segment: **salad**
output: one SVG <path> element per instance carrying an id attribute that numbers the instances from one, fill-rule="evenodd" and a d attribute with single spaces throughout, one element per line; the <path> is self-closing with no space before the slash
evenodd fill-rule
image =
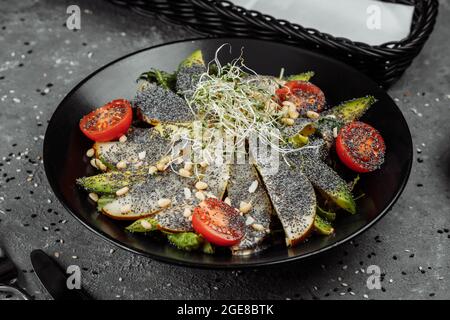
<path id="1" fill-rule="evenodd" d="M 217 57 L 205 64 L 201 50 L 197 50 L 184 60 L 174 73 L 154 69 L 144 72 L 137 78 L 137 93 L 132 101 L 121 98 L 111 101 L 80 119 L 80 129 L 94 144 L 85 154 L 98 174 L 77 179 L 76 183 L 88 192 L 89 199 L 97 205 L 98 211 L 112 219 L 130 221 L 125 230 L 131 233 L 165 238 L 170 243 L 182 250 L 191 251 L 199 250 L 212 254 L 220 247 L 234 255 L 247 255 L 263 250 L 281 238 L 290 246 L 299 245 L 313 235 L 332 236 L 334 232 L 333 223 L 341 215 L 358 213 L 356 199 L 364 194 L 357 195 L 355 187 L 360 175 L 377 170 L 384 163 L 385 145 L 383 138 L 375 128 L 358 120 L 377 100 L 371 96 L 359 97 L 330 107 L 323 91 L 313 83 L 314 72 L 310 71 L 285 77 L 283 68 L 279 76 L 259 75 L 245 65 L 242 56 L 223 66 Z"/>

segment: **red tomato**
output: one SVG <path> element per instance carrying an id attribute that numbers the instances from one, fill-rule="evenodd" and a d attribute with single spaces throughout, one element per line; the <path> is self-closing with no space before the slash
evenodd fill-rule
<path id="1" fill-rule="evenodd" d="M 383 138 L 377 130 L 371 126 L 362 122 L 356 121 L 345 125 L 339 132 L 336 141 L 336 148 L 337 154 L 341 161 L 349 168 L 354 171 L 362 173 L 374 171 L 379 168 L 384 161 L 385 150 L 386 148 Z"/>
<path id="2" fill-rule="evenodd" d="M 286 101 L 290 101 L 294 103 L 297 107 L 297 111 L 303 114 L 309 111 L 321 112 L 324 108 L 325 104 L 325 96 L 321 89 L 315 85 L 309 82 L 296 80 L 294 81 L 288 81 L 281 89 L 276 90 L 276 94 L 280 102 Z"/>
<path id="3" fill-rule="evenodd" d="M 124 99 L 118 99 L 112 101 L 84 116 L 80 121 L 80 129 L 89 139 L 99 142 L 111 141 L 118 138 L 127 132 L 132 122 L 132 110 L 130 102 Z"/>
<path id="4" fill-rule="evenodd" d="M 199 206 L 195 208 L 192 218 L 192 224 L 195 231 L 203 236 L 209 242 L 218 246 L 231 246 L 240 242 L 245 233 L 245 223 L 244 219 L 237 210 L 222 201 L 212 198 L 207 198 L 199 204 Z"/>

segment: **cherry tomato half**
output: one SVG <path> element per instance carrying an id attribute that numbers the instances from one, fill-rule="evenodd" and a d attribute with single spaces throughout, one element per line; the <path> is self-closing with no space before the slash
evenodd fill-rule
<path id="1" fill-rule="evenodd" d="M 325 96 L 321 89 L 315 85 L 309 82 L 303 81 L 296 80 L 292 81 L 288 81 L 282 88 L 276 90 L 276 95 L 280 102 L 289 101 L 294 103 L 297 107 L 297 111 L 304 115 L 308 111 L 320 112 L 324 109 L 325 103 Z"/>
<path id="2" fill-rule="evenodd" d="M 244 219 L 237 210 L 222 201 L 212 198 L 207 198 L 200 203 L 198 207 L 195 208 L 192 218 L 192 224 L 195 231 L 203 236 L 209 242 L 218 246 L 231 246 L 240 242 L 245 233 L 245 223 Z"/>
<path id="3" fill-rule="evenodd" d="M 104 142 L 116 139 L 127 132 L 132 122 L 132 110 L 130 102 L 124 99 L 118 99 L 112 101 L 84 116 L 80 121 L 80 130 L 90 139 L 99 142 Z"/>
<path id="4" fill-rule="evenodd" d="M 385 150 L 386 148 L 383 138 L 377 130 L 371 126 L 362 122 L 356 121 L 345 125 L 339 132 L 336 141 L 336 148 L 337 154 L 341 161 L 349 168 L 354 171 L 362 173 L 374 171 L 379 168 L 384 161 Z"/>

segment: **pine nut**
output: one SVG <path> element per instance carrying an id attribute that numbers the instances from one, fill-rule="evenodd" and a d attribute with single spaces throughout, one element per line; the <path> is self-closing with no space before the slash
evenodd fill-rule
<path id="1" fill-rule="evenodd" d="M 171 200 L 167 198 L 162 198 L 160 199 L 159 199 L 157 203 L 159 207 L 164 208 L 168 207 L 171 203 Z"/>
<path id="2" fill-rule="evenodd" d="M 92 148 L 91 148 L 87 150 L 86 155 L 87 157 L 92 158 L 94 156 L 95 152 L 96 151 Z"/>
<path id="3" fill-rule="evenodd" d="M 206 190 L 208 188 L 208 184 L 202 181 L 198 181 L 195 185 L 195 188 L 199 190 Z"/>
<path id="4" fill-rule="evenodd" d="M 334 127 L 333 130 L 333 137 L 336 138 L 337 138 L 338 134 L 338 130 L 337 127 Z"/>
<path id="5" fill-rule="evenodd" d="M 205 168 L 210 164 L 206 161 L 202 161 L 201 163 L 200 161 L 200 166 L 203 168 Z"/>
<path id="6" fill-rule="evenodd" d="M 91 166 L 92 166 L 97 169 L 98 169 L 97 165 L 96 164 L 96 159 L 94 158 L 90 160 L 90 162 Z"/>
<path id="7" fill-rule="evenodd" d="M 240 204 L 240 206 L 239 211 L 240 211 L 245 214 L 249 212 L 252 208 L 252 206 L 251 202 L 246 202 L 242 201 Z"/>
<path id="8" fill-rule="evenodd" d="M 184 188 L 184 193 L 185 199 L 190 199 L 192 197 L 192 193 L 190 189 L 188 188 Z"/>
<path id="9" fill-rule="evenodd" d="M 183 214 L 183 216 L 187 218 L 191 216 L 192 214 L 192 212 L 190 208 L 185 208 Z"/>
<path id="10" fill-rule="evenodd" d="M 317 112 L 309 110 L 306 112 L 306 116 L 311 119 L 318 119 L 320 116 Z"/>
<path id="11" fill-rule="evenodd" d="M 249 193 L 254 193 L 258 187 L 258 180 L 254 180 L 256 181 L 253 181 L 248 190 Z"/>
<path id="12" fill-rule="evenodd" d="M 183 168 L 182 167 L 179 171 L 180 176 L 185 177 L 189 177 L 193 174 L 191 172 Z"/>
<path id="13" fill-rule="evenodd" d="M 129 189 L 130 188 L 126 186 L 116 191 L 116 195 L 119 196 L 126 195 L 124 194 L 128 193 Z"/>
<path id="14" fill-rule="evenodd" d="M 152 175 L 155 174 L 158 170 L 159 169 L 155 166 L 150 166 L 148 172 L 151 176 Z"/>
<path id="15" fill-rule="evenodd" d="M 193 168 L 193 164 L 190 162 L 185 162 L 184 167 L 185 170 L 191 171 Z"/>
<path id="16" fill-rule="evenodd" d="M 122 161 L 124 160 L 120 161 L 116 164 L 117 169 L 124 169 L 128 166 L 127 165 L 126 161 Z"/>
<path id="17" fill-rule="evenodd" d="M 246 226 L 251 225 L 255 222 L 255 219 L 249 215 L 248 214 L 245 222 L 245 224 L 248 225 Z"/>
<path id="18" fill-rule="evenodd" d="M 205 200 L 205 196 L 203 192 L 199 191 L 195 193 L 195 197 L 199 200 L 201 201 Z"/>
<path id="19" fill-rule="evenodd" d="M 226 204 L 231 206 L 231 199 L 228 197 L 227 196 L 224 200 L 224 204 L 225 202 Z"/>
<path id="20" fill-rule="evenodd" d="M 142 220 L 141 223 L 141 225 L 144 229 L 149 230 L 153 228 L 152 224 L 146 220 Z"/>
<path id="21" fill-rule="evenodd" d="M 290 110 L 288 114 L 291 119 L 295 119 L 299 118 L 300 114 L 296 110 L 292 111 Z"/>
<path id="22" fill-rule="evenodd" d="M 89 193 L 89 197 L 92 201 L 97 202 L 98 202 L 99 196 L 95 193 Z"/>
<path id="23" fill-rule="evenodd" d="M 257 223 L 253 223 L 255 224 L 252 224 L 252 228 L 257 231 L 264 231 L 265 229 L 263 225 Z"/>
<path id="24" fill-rule="evenodd" d="M 139 160 L 144 160 L 146 156 L 146 151 L 141 151 L 143 152 L 138 153 L 138 156 Z"/>
<path id="25" fill-rule="evenodd" d="M 123 135 L 119 138 L 119 142 L 124 143 L 127 141 L 127 136 Z"/>
<path id="26" fill-rule="evenodd" d="M 103 163 L 103 162 L 98 159 L 95 159 L 96 167 L 102 171 L 106 171 L 107 169 L 107 168 Z"/>
<path id="27" fill-rule="evenodd" d="M 288 118 L 283 118 L 282 117 L 281 122 L 284 124 L 288 126 L 290 126 L 294 125 L 295 122 L 294 119 Z"/>
<path id="28" fill-rule="evenodd" d="M 127 204 L 121 207 L 121 213 L 124 214 L 125 214 L 131 211 L 131 205 L 129 204 Z"/>
<path id="29" fill-rule="evenodd" d="M 166 164 L 161 163 L 157 163 L 156 167 L 158 171 L 165 171 L 167 167 Z"/>

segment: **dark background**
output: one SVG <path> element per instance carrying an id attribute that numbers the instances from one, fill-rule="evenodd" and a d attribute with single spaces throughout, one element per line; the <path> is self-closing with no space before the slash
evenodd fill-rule
<path id="1" fill-rule="evenodd" d="M 116 58 L 139 49 L 170 41 L 196 37 L 196 33 L 154 19 L 140 16 L 104 1 L 12 1 L 0 0 L 0 243 L 8 252 L 21 270 L 20 283 L 39 300 L 49 298 L 33 273 L 29 258 L 32 249 L 40 248 L 57 258 L 61 265 L 77 264 L 82 268 L 82 285 L 95 297 L 101 299 L 317 299 L 398 299 L 449 298 L 450 254 L 450 190 L 450 138 L 450 3 L 442 0 L 436 29 L 423 51 L 403 77 L 389 92 L 401 108 L 410 126 L 414 142 L 415 156 L 411 177 L 404 193 L 391 212 L 374 227 L 354 241 L 312 260 L 268 269 L 237 271 L 214 271 L 191 269 L 159 263 L 116 248 L 85 229 L 61 207 L 53 195 L 46 180 L 41 159 L 43 137 L 47 123 L 58 104 L 71 88 L 93 71 Z M 66 9 L 69 4 L 78 4 L 82 11 L 81 31 L 73 32 L 65 27 Z M 378 265 L 383 273 L 382 290 L 368 290 L 366 268 L 373 264 Z"/>

